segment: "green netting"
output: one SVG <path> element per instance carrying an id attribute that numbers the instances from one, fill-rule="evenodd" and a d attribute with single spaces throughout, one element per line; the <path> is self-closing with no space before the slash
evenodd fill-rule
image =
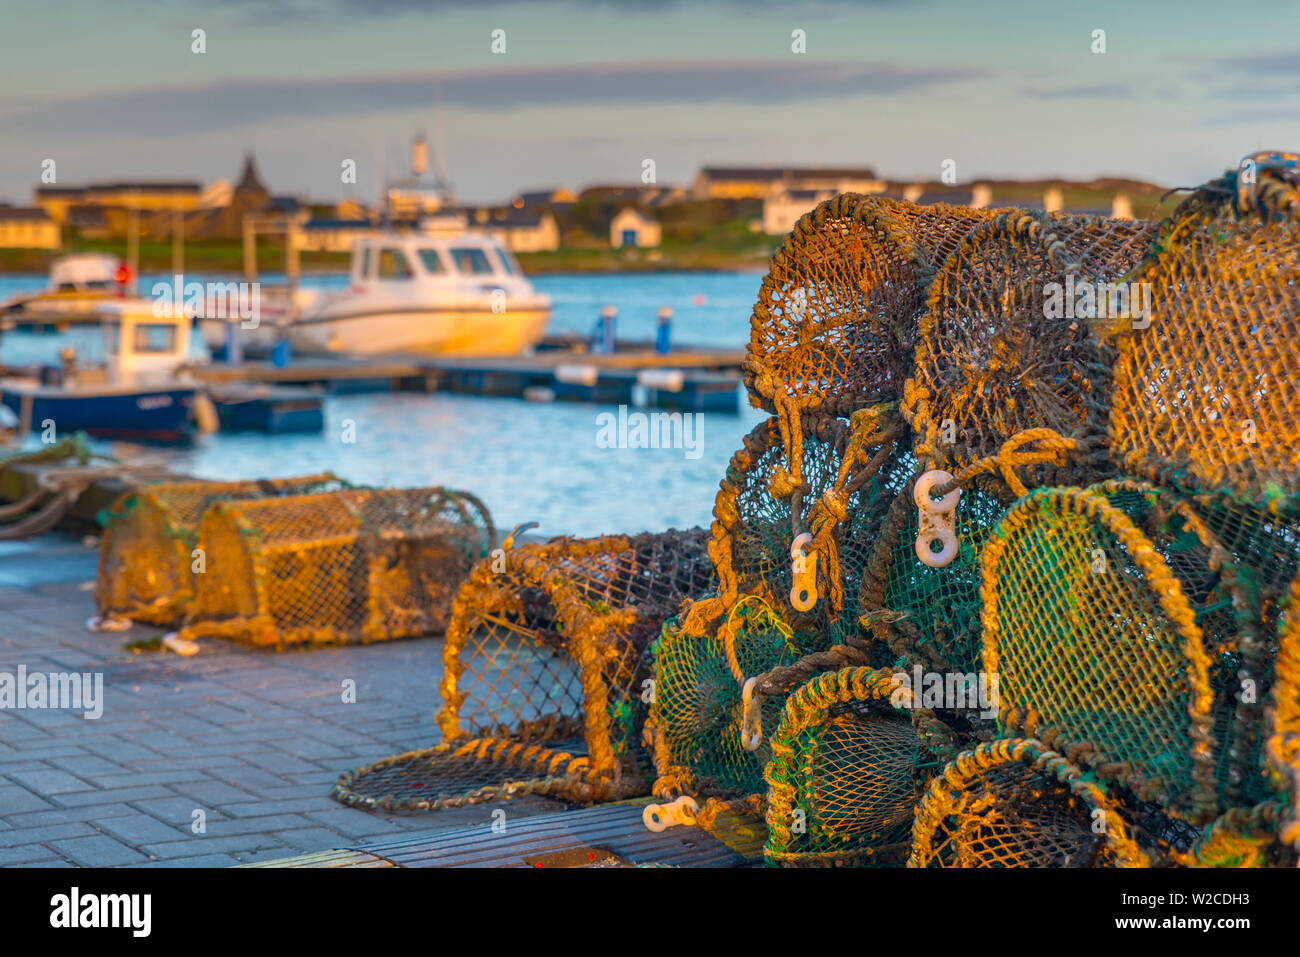
<path id="1" fill-rule="evenodd" d="M 684 792 L 713 797 L 740 797 L 763 792 L 763 768 L 771 754 L 766 739 L 755 752 L 746 750 L 742 742 L 743 682 L 777 667 L 794 663 L 822 643 L 813 635 L 794 631 L 761 598 L 743 597 L 720 628 L 704 634 L 693 634 L 670 619 L 654 647 L 655 681 L 649 719 L 659 780 L 654 790 L 663 796 Z M 761 726 L 769 735 L 778 725 L 785 696 L 775 695 L 761 698 Z"/>
<path id="2" fill-rule="evenodd" d="M 761 422 L 746 438 L 743 446 L 733 456 L 715 502 L 712 552 L 723 588 L 717 598 L 696 608 L 690 627 L 698 632 L 728 611 L 740 593 L 762 593 L 798 631 L 818 634 L 826 646 L 857 633 L 857 587 L 889 500 L 880 472 L 902 435 L 902 425 L 884 406 L 858 412 L 851 420 L 805 413 L 800 418 L 800 444 L 795 450 L 776 418 Z M 796 581 L 791 546 L 806 533 L 805 550 L 816 591 L 812 609 L 795 609 L 790 596 Z"/>
<path id="3" fill-rule="evenodd" d="M 824 673 L 794 692 L 786 701 L 782 722 L 772 741 L 772 759 L 764 773 L 769 786 L 767 860 L 779 865 L 898 865 L 907 855 L 915 807 L 925 786 L 952 749 L 952 737 L 930 710 L 917 707 L 918 700 L 899 687 L 892 670 L 857 667 Z"/>
<path id="4" fill-rule="evenodd" d="M 980 648 L 979 552 L 1007 506 L 994 492 L 973 487 L 963 492 L 956 507 L 955 522 L 959 545 L 956 557 L 946 567 L 929 567 L 918 558 L 915 548 L 919 530 L 918 510 L 913 499 L 913 486 L 918 475 L 914 459 L 909 452 L 892 463 L 883 481 L 891 496 L 891 504 L 862 577 L 858 605 L 862 617 L 906 665 L 918 663 L 932 669 L 950 669 L 966 673 L 979 669 Z"/>

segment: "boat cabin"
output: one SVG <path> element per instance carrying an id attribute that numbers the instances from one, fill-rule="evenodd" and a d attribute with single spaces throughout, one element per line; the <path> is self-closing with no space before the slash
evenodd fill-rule
<path id="1" fill-rule="evenodd" d="M 137 299 L 124 299 L 106 304 L 99 309 L 105 340 L 106 364 L 109 381 L 119 384 L 146 384 L 175 380 L 178 367 L 189 361 L 191 346 L 191 321 L 183 312 L 178 316 L 155 316 L 154 302 Z"/>
<path id="2" fill-rule="evenodd" d="M 155 317 L 154 302 L 138 299 L 119 299 L 106 302 L 95 310 L 103 331 L 104 361 L 98 364 L 81 364 L 72 348 L 64 350 L 61 367 L 49 367 L 41 373 L 45 384 L 69 387 L 126 386 L 149 386 L 176 383 L 178 368 L 190 360 L 191 340 L 191 324 L 187 315 Z"/>
<path id="3" fill-rule="evenodd" d="M 450 285 L 481 284 L 493 287 L 523 278 L 522 271 L 512 254 L 494 238 L 485 234 L 464 231 L 453 233 L 390 233 L 358 239 L 353 246 L 350 277 L 353 287 L 376 283 L 441 280 Z"/>
<path id="4" fill-rule="evenodd" d="M 110 254 L 80 253 L 57 258 L 51 265 L 47 292 L 57 294 L 114 294 L 120 289 L 122 265 L 118 257 Z"/>

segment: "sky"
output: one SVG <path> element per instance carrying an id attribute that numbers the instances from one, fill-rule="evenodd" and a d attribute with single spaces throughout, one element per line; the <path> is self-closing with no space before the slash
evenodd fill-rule
<path id="1" fill-rule="evenodd" d="M 1257 149 L 1300 149 L 1300 0 L 951 0 L 820 0 L 808 3 L 761 0 L 162 0 L 0 0 L 0 202 L 29 203 L 45 160 L 54 159 L 57 185 L 120 179 L 235 180 L 246 152 L 253 151 L 270 189 L 330 202 L 350 197 L 373 202 L 386 175 L 405 174 L 413 135 L 437 135 L 452 185 L 464 202 L 500 202 L 525 189 L 638 181 L 648 158 L 660 183 L 689 183 L 701 165 L 864 165 L 891 179 L 937 179 L 945 159 L 954 161 L 958 179 L 1123 176 L 1174 186 L 1202 183 Z M 356 163 L 356 184 L 343 183 L 344 161 Z M 493 52 L 493 31 L 504 31 L 504 52 Z M 1096 30 L 1104 30 L 1105 53 L 1093 52 Z M 194 31 L 202 29 L 205 52 L 194 52 Z M 805 52 L 794 52 L 794 31 L 802 31 Z"/>

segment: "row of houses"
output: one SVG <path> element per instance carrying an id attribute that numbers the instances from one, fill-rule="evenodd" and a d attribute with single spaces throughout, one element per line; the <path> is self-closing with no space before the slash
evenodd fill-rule
<path id="1" fill-rule="evenodd" d="M 776 237 L 788 233 L 800 216 L 824 200 L 843 192 L 881 194 L 924 204 L 944 202 L 982 207 L 991 205 L 1005 184 L 979 183 L 961 187 L 884 180 L 868 167 L 708 167 L 701 169 L 690 187 L 651 184 L 590 186 L 577 193 L 563 188 L 522 192 L 505 205 L 462 206 L 450 204 L 444 191 L 415 184 L 389 188 L 385 198 L 387 220 L 414 223 L 434 214 L 493 234 L 515 252 L 555 251 L 574 233 L 605 239 L 612 248 L 655 247 L 662 241 L 664 220 L 679 203 L 725 203 L 728 209 L 762 209 L 751 228 Z M 237 239 L 249 217 L 293 226 L 304 250 L 347 251 L 357 237 L 377 230 L 382 216 L 353 199 L 329 206 L 312 206 L 289 196 L 275 195 L 262 183 L 250 154 L 236 183 L 220 180 L 205 187 L 196 182 L 116 182 L 37 187 L 34 206 L 18 207 L 0 204 L 0 246 L 58 249 L 69 230 L 89 239 L 122 239 L 132 230 L 142 239 L 168 239 L 179 229 L 187 239 Z M 1065 209 L 1061 188 L 1045 184 L 1039 201 L 1018 192 L 1015 204 L 1053 211 Z M 1132 205 L 1127 193 L 1116 191 L 1108 208 L 1084 211 L 1131 218 Z"/>

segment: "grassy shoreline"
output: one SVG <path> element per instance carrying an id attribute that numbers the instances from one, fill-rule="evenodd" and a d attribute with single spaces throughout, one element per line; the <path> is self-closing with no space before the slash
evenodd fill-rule
<path id="1" fill-rule="evenodd" d="M 614 249 L 607 247 L 570 247 L 553 251 L 516 254 L 527 275 L 676 271 L 746 271 L 765 268 L 781 237 L 748 234 L 689 242 L 667 242 L 655 249 Z M 53 258 L 75 252 L 105 252 L 125 258 L 125 244 L 115 241 L 76 241 L 59 250 L 21 249 L 0 249 L 0 274 L 46 274 Z M 242 247 L 236 241 L 198 241 L 185 244 L 185 269 L 205 274 L 240 276 L 243 272 Z M 345 272 L 349 266 L 349 253 L 303 252 L 299 256 L 303 273 Z M 140 244 L 140 270 L 146 274 L 170 273 L 172 269 L 171 243 Z M 285 265 L 283 247 L 258 246 L 258 273 L 282 273 Z"/>

